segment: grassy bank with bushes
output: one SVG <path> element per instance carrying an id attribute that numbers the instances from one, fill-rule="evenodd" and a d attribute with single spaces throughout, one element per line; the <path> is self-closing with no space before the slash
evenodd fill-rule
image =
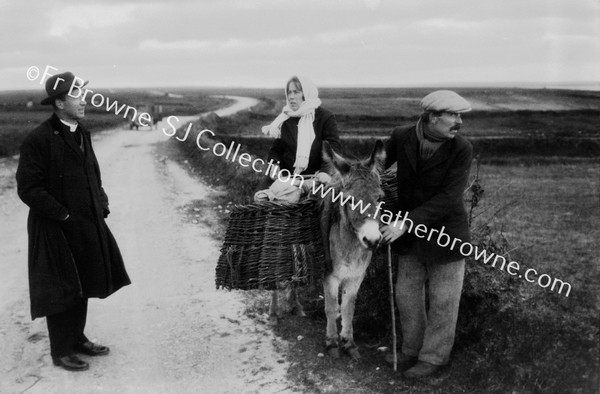
<path id="1" fill-rule="evenodd" d="M 600 167 L 597 161 L 576 150 L 569 156 L 532 155 L 522 151 L 510 161 L 510 155 L 502 151 L 489 154 L 479 170 L 479 197 L 474 200 L 473 189 L 465 192 L 468 209 L 477 200 L 473 210 L 473 243 L 520 263 L 523 270 L 530 267 L 569 283 L 573 287 L 569 297 L 547 290 L 469 258 L 452 362 L 441 375 L 423 382 L 405 382 L 386 365 L 377 347 L 391 345 L 386 259 L 383 254 L 372 264 L 358 297 L 354 331 L 364 357 L 357 363 L 316 357 L 323 350 L 325 326 L 321 288 L 304 288 L 303 297 L 310 319 L 288 317 L 274 330 L 290 342 L 289 358 L 293 363 L 288 375 L 312 392 L 348 392 L 383 393 L 400 391 L 417 393 L 434 392 L 593 392 L 598 388 L 600 322 L 599 317 L 600 270 L 595 239 L 600 239 L 598 196 L 600 185 Z M 237 141 L 242 145 L 240 150 L 265 159 L 269 144 L 265 139 L 244 137 L 272 119 L 255 108 L 251 112 L 224 119 L 212 118 L 207 122 L 199 121 L 187 142 L 172 141 L 192 167 L 209 183 L 226 191 L 221 204 L 234 203 L 247 204 L 261 185 L 262 175 L 197 148 L 194 134 L 205 128 L 215 131 L 223 142 Z M 256 315 L 267 312 L 268 294 L 248 292 L 248 315 Z M 374 146 L 368 138 L 348 139 L 343 142 L 346 152 L 359 157 Z M 276 108 L 267 97 L 260 106 L 275 114 Z M 209 146 L 217 141 L 204 140 L 201 145 Z M 474 164 L 472 175 L 478 171 Z"/>

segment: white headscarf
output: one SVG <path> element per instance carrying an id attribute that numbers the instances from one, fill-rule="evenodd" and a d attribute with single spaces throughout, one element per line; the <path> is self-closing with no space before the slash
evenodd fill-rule
<path id="1" fill-rule="evenodd" d="M 285 105 L 281 112 L 271 124 L 262 128 L 263 133 L 272 137 L 281 138 L 281 126 L 283 122 L 291 117 L 299 117 L 296 157 L 294 165 L 294 173 L 302 173 L 308 166 L 310 151 L 315 135 L 313 125 L 315 109 L 321 105 L 321 101 L 318 97 L 318 92 L 317 88 L 311 80 L 302 76 L 297 76 L 302 88 L 304 99 L 297 111 L 293 111 L 288 104 Z M 285 88 L 286 102 L 287 102 L 287 93 L 289 81 Z"/>

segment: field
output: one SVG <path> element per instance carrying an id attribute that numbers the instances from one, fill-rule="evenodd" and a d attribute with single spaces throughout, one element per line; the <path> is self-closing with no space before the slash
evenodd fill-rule
<path id="1" fill-rule="evenodd" d="M 597 120 L 600 116 L 600 96 L 599 92 L 516 89 L 455 89 L 472 100 L 474 111 L 463 116 L 464 125 L 461 131 L 473 143 L 475 152 L 484 163 L 499 162 L 529 162 L 533 156 L 536 162 L 553 161 L 558 157 L 600 158 L 600 133 Z M 414 122 L 419 115 L 419 99 L 430 90 L 422 89 L 321 89 L 322 105 L 335 113 L 341 134 L 345 141 L 346 155 L 359 156 L 366 154 L 373 139 L 386 137 L 393 127 Z M 224 119 L 216 125 L 212 125 L 217 133 L 235 137 L 253 153 L 264 156 L 270 145 L 261 139 L 260 127 L 271 122 L 282 108 L 281 91 L 265 90 L 257 92 L 232 90 L 232 94 L 251 94 L 263 101 L 249 113 L 239 115 L 234 119 Z"/>
<path id="2" fill-rule="evenodd" d="M 0 157 L 17 155 L 20 144 L 27 133 L 49 117 L 52 111 L 51 106 L 43 106 L 38 103 L 46 96 L 40 91 L 31 92 L 27 91 L 0 92 Z M 150 103 L 162 105 L 165 114 L 192 115 L 220 107 L 227 100 L 213 97 L 209 98 L 204 94 L 200 92 L 181 89 L 147 91 L 149 90 L 99 90 L 93 92 L 100 93 L 103 97 L 118 101 L 119 105 L 124 104 L 134 107 L 139 104 Z M 92 133 L 119 126 L 128 127 L 129 120 L 123 118 L 123 112 L 116 116 L 114 112 L 107 112 L 105 107 L 94 107 L 88 102 L 84 123 Z"/>
<path id="3" fill-rule="evenodd" d="M 573 285 L 569 297 L 547 290 L 471 260 L 465 284 L 453 362 L 442 375 L 426 382 L 404 382 L 385 365 L 376 347 L 390 345 L 388 316 L 373 316 L 373 311 L 386 310 L 377 299 L 385 298 L 386 279 L 374 269 L 361 288 L 354 331 L 361 342 L 363 357 L 358 363 L 316 358 L 316 354 L 323 351 L 324 319 L 319 289 L 306 289 L 304 295 L 311 318 L 307 320 L 290 317 L 276 328 L 277 333 L 292 343 L 289 357 L 294 363 L 289 375 L 311 392 L 483 392 L 596 392 L 598 384 L 600 264 L 597 241 L 600 237 L 600 191 L 599 138 L 600 93 L 550 90 L 502 89 L 456 89 L 474 103 L 474 112 L 465 115 L 462 132 L 472 141 L 480 159 L 479 179 L 484 191 L 480 203 L 474 209 L 475 219 L 472 230 L 477 241 L 528 267 Z M 418 113 L 418 100 L 427 91 L 418 89 L 321 89 L 323 106 L 334 111 L 341 131 L 345 154 L 359 157 L 371 149 L 374 138 L 384 138 L 393 126 L 414 122 Z M 271 142 L 260 136 L 259 127 L 270 122 L 282 107 L 282 91 L 229 91 L 228 93 L 259 97 L 262 102 L 249 112 L 225 119 L 205 119 L 195 129 L 210 128 L 224 141 L 236 140 L 242 144 L 242 151 L 264 158 Z M 191 165 L 205 180 L 230 192 L 219 204 L 248 203 L 262 181 L 253 171 L 222 164 L 222 160 L 208 153 L 202 154 L 192 141 L 189 145 L 173 141 Z M 267 295 L 249 293 L 248 314 L 258 316 L 266 311 Z"/>
<path id="4" fill-rule="evenodd" d="M 309 318 L 288 317 L 274 331 L 289 342 L 290 380 L 307 392 L 416 393 L 440 392 L 589 393 L 598 391 L 600 340 L 600 264 L 598 243 L 600 228 L 600 91 L 473 89 L 455 89 L 473 103 L 474 111 L 465 115 L 462 132 L 473 144 L 481 165 L 473 164 L 472 177 L 478 172 L 483 192 L 481 201 L 472 208 L 475 218 L 472 228 L 476 241 L 500 252 L 525 266 L 569 283 L 573 288 L 568 297 L 509 276 L 504 272 L 470 260 L 452 362 L 441 375 L 423 382 L 405 382 L 386 365 L 377 347 L 391 345 L 387 300 L 387 281 L 375 263 L 360 291 L 354 330 L 364 358 L 357 362 L 316 357 L 324 348 L 324 316 L 320 288 L 302 289 Z M 189 115 L 221 107 L 226 99 L 209 95 L 236 95 L 256 97 L 261 102 L 251 110 L 229 118 L 207 117 L 195 124 L 194 133 L 208 127 L 223 141 L 240 141 L 243 151 L 264 159 L 272 141 L 260 135 L 260 127 L 272 121 L 283 105 L 283 90 L 231 89 L 173 90 L 169 93 L 125 90 L 100 92 L 129 105 L 147 102 L 164 105 L 166 114 Z M 325 107 L 336 113 L 345 155 L 359 157 L 372 149 L 374 139 L 384 139 L 392 127 L 416 121 L 419 99 L 431 89 L 323 89 L 319 91 Z M 213 205 L 223 218 L 216 237 L 222 237 L 227 225 L 227 204 L 248 204 L 263 181 L 260 175 L 199 150 L 192 135 L 186 143 L 170 140 L 170 154 L 209 184 L 226 192 Z M 7 92 L 0 94 L 0 156 L 14 156 L 25 133 L 49 115 L 49 108 L 36 105 L 27 109 L 27 101 L 39 102 L 43 95 L 26 92 Z M 123 118 L 88 105 L 87 123 L 93 131 L 127 124 Z M 247 291 L 247 314 L 260 320 L 267 309 L 268 293 Z M 472 203 L 472 191 L 465 192 L 468 208 Z"/>

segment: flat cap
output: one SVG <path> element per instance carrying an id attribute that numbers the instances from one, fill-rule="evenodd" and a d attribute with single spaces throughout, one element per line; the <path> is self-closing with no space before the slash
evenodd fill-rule
<path id="1" fill-rule="evenodd" d="M 422 110 L 428 112 L 448 112 L 459 113 L 471 111 L 471 107 L 468 101 L 453 91 L 447 90 L 439 90 L 431 93 L 424 97 L 421 101 Z"/>

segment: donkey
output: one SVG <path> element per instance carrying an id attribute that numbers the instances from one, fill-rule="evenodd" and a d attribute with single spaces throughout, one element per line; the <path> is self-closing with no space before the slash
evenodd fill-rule
<path id="1" fill-rule="evenodd" d="M 380 175 L 383 171 L 385 152 L 382 141 L 378 141 L 369 159 L 356 162 L 351 162 L 334 152 L 326 141 L 323 147 L 323 158 L 328 167 L 332 178 L 329 186 L 333 189 L 321 201 L 321 229 L 323 234 L 326 259 L 328 265 L 323 284 L 327 322 L 326 335 L 326 351 L 331 357 L 340 358 L 339 346 L 354 359 L 361 358 L 358 348 L 354 341 L 352 324 L 357 294 L 373 254 L 381 239 L 381 235 L 375 209 L 379 198 L 384 195 L 380 185 Z M 338 298 L 340 288 L 342 290 L 341 303 L 341 332 L 338 336 L 337 318 L 340 313 L 340 305 Z M 335 195 L 340 195 L 336 202 L 332 202 Z M 353 196 L 344 204 L 343 202 L 348 196 Z M 351 208 L 353 202 L 355 209 Z"/>

